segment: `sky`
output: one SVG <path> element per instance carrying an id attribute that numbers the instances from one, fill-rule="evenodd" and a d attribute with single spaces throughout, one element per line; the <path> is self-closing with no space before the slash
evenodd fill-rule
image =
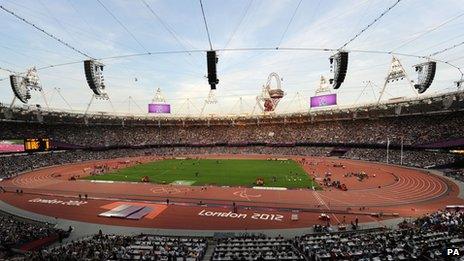
<path id="1" fill-rule="evenodd" d="M 173 115 L 220 115 L 258 113 L 256 98 L 270 73 L 275 72 L 282 78 L 282 88 L 286 94 L 277 106 L 276 113 L 304 112 L 309 110 L 309 98 L 315 95 L 321 76 L 330 77 L 329 57 L 335 52 L 274 50 L 218 51 L 218 73 L 219 83 L 215 92 L 217 104 L 204 104 L 210 90 L 207 79 L 206 54 L 202 51 L 210 49 L 199 0 L 1 0 L 0 5 L 39 27 L 93 58 L 100 58 L 149 52 L 184 51 L 176 54 L 156 54 L 115 59 L 103 59 L 105 81 L 111 102 L 98 100 L 92 103 L 89 110 L 110 113 L 144 114 L 159 87 L 167 102 L 171 104 Z M 202 0 L 213 49 L 268 48 L 299 48 L 338 49 L 394 4 L 396 0 L 213 0 L 212 0 Z M 330 91 L 337 94 L 340 107 L 376 102 L 393 58 L 391 54 L 365 53 L 356 50 L 378 51 L 427 56 L 450 47 L 458 46 L 431 58 L 446 61 L 458 67 L 464 67 L 464 7 L 461 0 L 403 0 L 343 49 L 350 52 L 347 76 L 340 89 Z M 3 10 L 0 10 L 0 94 L 0 103 L 10 104 L 13 97 L 6 69 L 21 73 L 34 66 L 39 67 L 68 63 L 72 64 L 44 69 L 38 72 L 47 102 L 51 108 L 84 112 L 93 94 L 86 82 L 82 62 L 86 57 L 67 47 Z M 434 82 L 423 96 L 456 90 L 454 82 L 462 77 L 457 69 L 439 61 Z M 387 86 L 384 99 L 417 96 L 406 79 Z M 427 61 L 421 58 L 397 55 L 411 80 L 418 80 L 413 65 Z M 33 92 L 29 105 L 39 104 L 46 107 L 41 93 Z"/>

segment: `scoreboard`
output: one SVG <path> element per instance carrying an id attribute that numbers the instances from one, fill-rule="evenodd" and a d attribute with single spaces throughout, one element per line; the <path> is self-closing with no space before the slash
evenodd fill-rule
<path id="1" fill-rule="evenodd" d="M 26 152 L 27 152 L 47 151 L 51 149 L 51 142 L 49 138 L 31 138 L 29 139 L 25 139 L 24 142 L 24 148 Z"/>

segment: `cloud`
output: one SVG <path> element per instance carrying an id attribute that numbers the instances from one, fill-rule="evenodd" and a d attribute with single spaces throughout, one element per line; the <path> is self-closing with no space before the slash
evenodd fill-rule
<path id="1" fill-rule="evenodd" d="M 329 52 L 265 51 L 232 51 L 219 53 L 218 74 L 220 81 L 217 92 L 219 104 L 207 106 L 209 113 L 229 113 L 241 98 L 245 107 L 251 110 L 269 73 L 276 72 L 284 79 L 283 88 L 288 94 L 281 102 L 279 111 L 299 111 L 318 86 L 320 75 L 329 75 Z M 206 76 L 206 59 L 204 53 L 141 56 L 125 59 L 105 60 L 105 75 L 109 93 L 117 110 L 121 112 L 127 111 L 129 95 L 143 110 L 158 87 L 162 89 L 175 111 L 185 110 L 185 100 L 190 97 L 192 111 L 201 110 L 209 90 Z M 36 1 L 28 0 L 23 2 L 6 1 L 5 5 L 58 36 L 96 57 L 101 57 L 142 52 L 140 47 L 95 1 L 53 1 L 41 0 L 45 7 Z M 336 1 L 304 0 L 282 42 L 282 47 L 307 47 L 338 48 L 395 1 L 380 0 Z M 430 29 L 464 10 L 459 0 L 438 1 L 403 1 L 389 13 L 349 45 L 347 49 L 355 49 L 388 51 L 405 41 Z M 0 35 L 6 41 L 0 45 L 2 52 L 1 67 L 23 70 L 35 65 L 47 65 L 85 59 L 4 12 L 0 17 L 0 22 L 5 25 Z M 229 45 L 230 48 L 253 47 L 272 47 L 277 44 L 298 2 L 294 0 L 253 0 L 250 9 Z M 108 7 L 150 51 L 182 50 L 178 43 L 146 9 L 143 4 L 132 1 L 104 1 Z M 179 1 L 148 1 L 163 20 L 173 28 L 184 46 L 203 49 L 209 48 L 198 2 Z M 370 54 L 351 52 L 347 77 L 338 94 L 340 104 L 354 104 L 368 80 L 382 87 L 392 56 L 383 54 Z M 39 71 L 46 93 L 53 93 L 53 88 L 59 87 L 63 94 L 76 109 L 84 110 L 90 98 L 91 94 L 84 77 L 82 63 Z M 225 1 L 204 0 L 214 48 L 222 48 L 229 39 L 249 0 Z M 401 52 L 428 54 L 464 40 L 460 29 L 463 19 L 457 20 L 401 48 Z M 435 80 L 428 93 L 450 89 L 459 76 L 457 70 L 440 62 Z M 388 87 L 392 96 L 413 95 L 407 82 Z M 9 103 L 12 98 L 9 81 L 0 81 L 0 102 Z M 413 65 L 423 60 L 399 56 L 411 79 L 415 79 Z M 446 60 L 460 58 L 464 45 L 436 57 Z M 96 110 L 110 111 L 111 107 L 106 103 L 100 102 L 94 106 Z M 372 102 L 374 98 L 370 90 L 368 95 L 362 95 L 359 102 Z M 54 96 L 53 100 L 60 108 L 66 105 Z M 459 66 L 464 65 L 464 59 L 454 61 Z M 0 77 L 7 77 L 8 73 L 0 71 Z M 40 102 L 39 96 L 30 102 Z"/>

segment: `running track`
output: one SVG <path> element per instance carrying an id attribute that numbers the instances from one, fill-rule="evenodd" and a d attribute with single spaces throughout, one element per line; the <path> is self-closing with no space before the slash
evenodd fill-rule
<path id="1" fill-rule="evenodd" d="M 276 211 L 294 209 L 316 212 L 331 211 L 348 211 L 352 209 L 367 208 L 371 211 L 403 213 L 409 210 L 422 207 L 425 211 L 456 202 L 461 202 L 456 197 L 458 190 L 456 185 L 438 176 L 429 173 L 425 171 L 382 164 L 350 160 L 314 157 L 305 157 L 305 163 L 301 163 L 303 168 L 312 176 L 319 180 L 329 171 L 332 175 L 332 179 L 337 179 L 348 185 L 348 191 L 326 188 L 321 191 L 313 191 L 308 189 L 280 191 L 274 190 L 258 190 L 249 188 L 231 187 L 216 187 L 212 186 L 205 189 L 193 186 L 183 186 L 130 183 L 102 183 L 83 180 L 69 181 L 69 177 L 76 175 L 82 176 L 87 175 L 85 170 L 103 162 L 88 162 L 76 164 L 58 166 L 37 170 L 0 183 L 7 190 L 23 189 L 25 194 L 61 197 L 75 197 L 79 194 L 88 194 L 89 198 L 100 200 L 118 200 L 147 201 L 160 203 L 169 200 L 180 205 L 202 203 L 214 207 L 230 206 L 234 202 L 241 207 L 249 207 L 259 209 L 271 208 Z M 272 156 L 258 155 L 209 155 L 201 157 L 210 158 L 268 158 Z M 113 167 L 120 167 L 135 164 L 134 158 L 127 164 L 127 158 L 103 161 Z M 353 177 L 344 177 L 345 172 L 365 171 L 370 177 L 362 182 Z M 146 161 L 157 160 L 152 157 L 137 158 L 137 161 Z M 277 156 L 291 158 L 301 161 L 302 157 L 286 156 Z M 7 203 L 15 205 L 15 201 L 10 198 Z M 333 165 L 338 164 L 344 165 L 344 169 Z M 337 216 L 333 217 L 338 220 Z"/>

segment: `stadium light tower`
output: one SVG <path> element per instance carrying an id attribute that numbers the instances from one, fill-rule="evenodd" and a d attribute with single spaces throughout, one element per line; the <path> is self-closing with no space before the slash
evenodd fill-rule
<path id="1" fill-rule="evenodd" d="M 213 104 L 217 104 L 218 102 L 216 95 L 216 91 L 215 89 L 211 89 L 208 94 L 208 95 L 204 101 L 200 114 L 200 116 L 202 116 L 207 105 Z"/>
<path id="2" fill-rule="evenodd" d="M 353 105 L 357 105 L 360 98 L 365 94 L 367 94 L 367 89 L 369 88 L 371 89 L 374 100 L 378 99 L 376 97 L 375 87 L 376 89 L 377 87 L 377 85 L 373 82 L 369 80 L 370 81 L 363 81 L 365 84 L 361 92 L 358 96 Z"/>
<path id="3" fill-rule="evenodd" d="M 329 82 L 322 74 L 320 77 L 320 81 L 319 86 L 315 91 L 315 95 L 325 94 L 327 93 L 331 93 L 330 84 L 329 86 Z"/>
<path id="4" fill-rule="evenodd" d="M 148 104 L 148 113 L 151 114 L 167 113 L 171 113 L 171 105 L 167 103 L 165 98 L 160 88 L 158 88 L 155 93 L 155 95 L 150 104 Z"/>
<path id="5" fill-rule="evenodd" d="M 160 88 L 156 88 L 158 89 L 156 90 L 154 98 L 152 100 L 153 103 L 166 103 L 166 100 Z"/>
<path id="6" fill-rule="evenodd" d="M 378 99 L 376 104 L 380 103 L 381 100 L 385 92 L 386 88 L 389 82 L 390 83 L 396 81 L 407 79 L 408 82 L 414 93 L 415 93 L 417 97 L 418 95 L 413 85 L 399 59 L 392 55 L 392 59 L 389 71 L 382 88 Z"/>

